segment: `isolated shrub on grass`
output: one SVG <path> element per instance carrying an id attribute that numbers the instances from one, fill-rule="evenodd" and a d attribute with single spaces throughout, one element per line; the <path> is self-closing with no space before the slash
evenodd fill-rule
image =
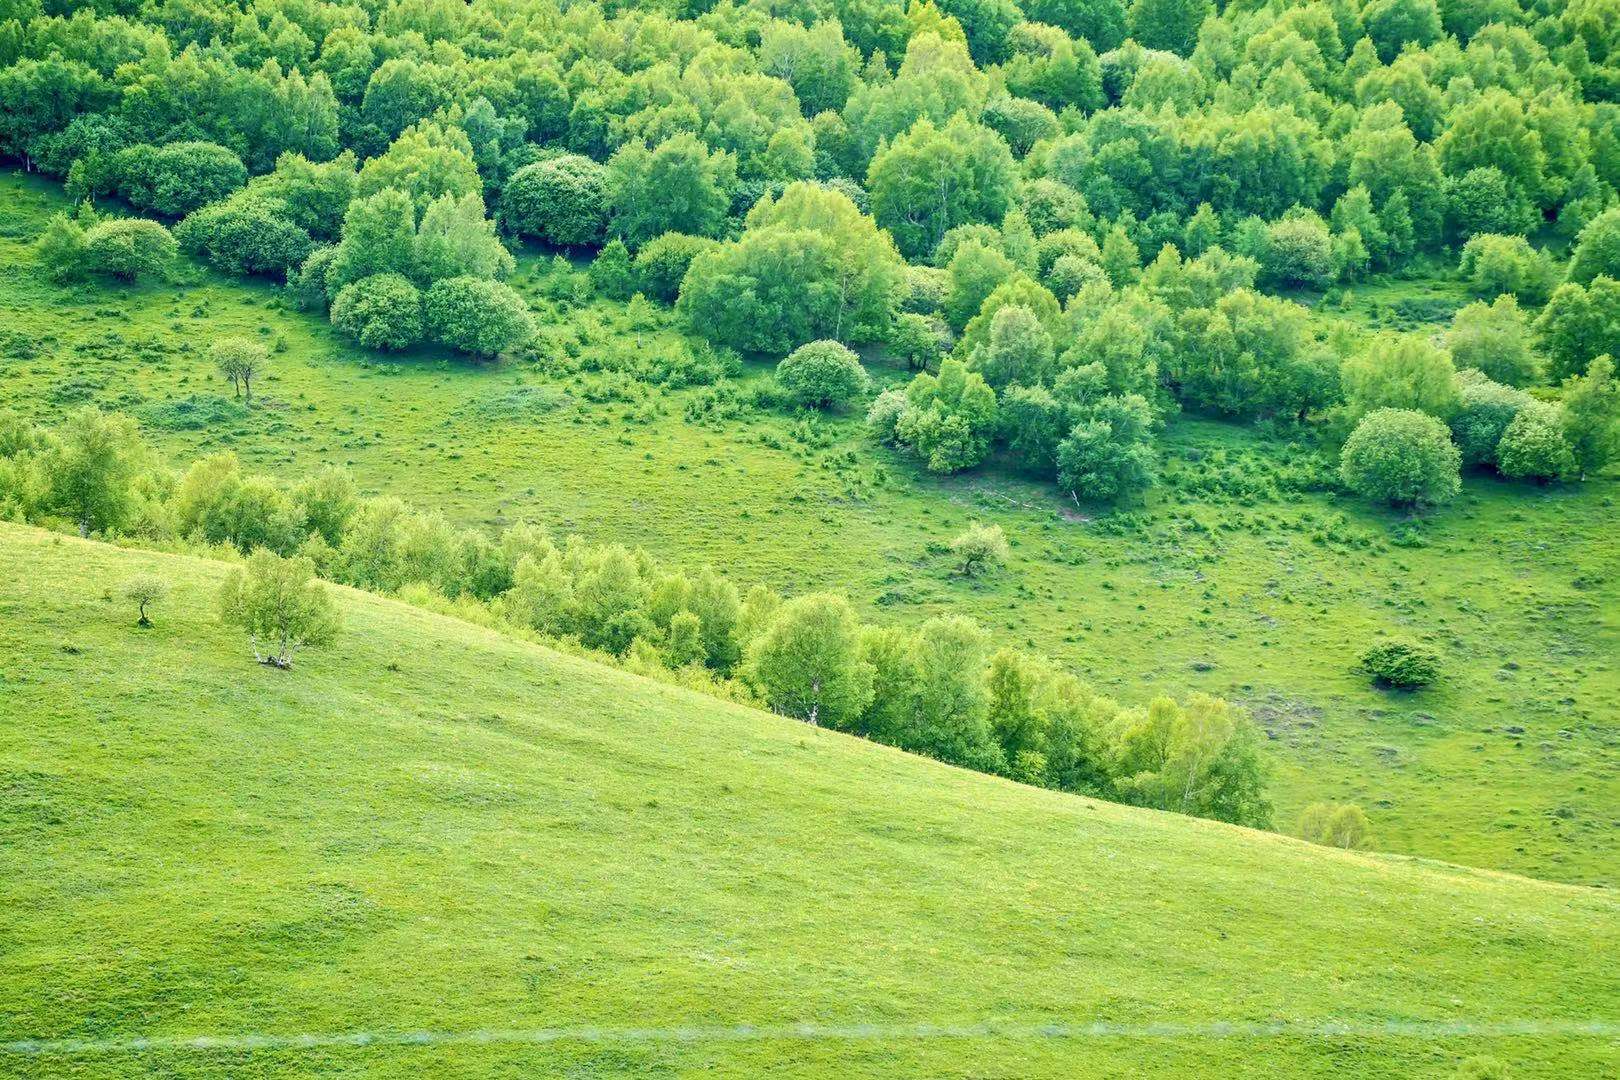
<path id="1" fill-rule="evenodd" d="M 871 382 L 855 353 L 836 341 L 822 340 L 800 346 L 781 361 L 776 370 L 776 376 L 791 403 L 797 405 L 818 408 L 838 408 L 848 405 L 866 393 Z"/>
<path id="2" fill-rule="evenodd" d="M 1352 492 L 1399 507 L 1448 502 L 1460 489 L 1460 452 L 1452 442 L 1447 426 L 1436 418 L 1414 410 L 1384 408 L 1368 414 L 1356 427 L 1341 452 L 1340 478 Z"/>
<path id="3" fill-rule="evenodd" d="M 142 277 L 161 277 L 167 273 L 176 255 L 177 246 L 170 232 L 157 222 L 137 218 L 104 220 L 85 232 L 86 264 L 94 271 L 107 274 L 124 281 L 133 282 Z"/>
<path id="4" fill-rule="evenodd" d="M 331 306 L 331 322 L 338 330 L 365 347 L 382 350 L 403 350 L 418 344 L 422 337 L 422 302 L 419 290 L 401 274 L 388 272 L 373 275 L 345 285 L 337 294 Z"/>
<path id="5" fill-rule="evenodd" d="M 125 583 L 122 590 L 124 598 L 137 606 L 138 616 L 137 627 L 147 628 L 153 625 L 148 613 L 148 608 L 159 603 L 168 596 L 169 588 L 168 583 L 163 579 L 155 576 L 143 575 L 132 579 Z"/>
<path id="6" fill-rule="evenodd" d="M 433 339 L 460 351 L 479 356 L 494 356 L 527 340 L 534 333 L 534 323 L 526 303 L 518 293 L 502 283 L 469 277 L 457 277 L 436 282 L 427 292 L 424 305 L 427 334 Z"/>
<path id="7" fill-rule="evenodd" d="M 1298 827 L 1298 836 L 1313 843 L 1349 849 L 1359 849 L 1366 846 L 1368 835 L 1368 823 L 1365 813 L 1356 804 L 1338 804 L 1319 802 L 1310 805 L 1302 812 Z"/>
<path id="8" fill-rule="evenodd" d="M 1371 647 L 1361 657 L 1359 666 L 1381 686 L 1405 690 L 1414 690 L 1430 684 L 1439 677 L 1439 660 L 1433 653 L 1415 644 L 1404 642 L 1385 642 Z"/>
<path id="9" fill-rule="evenodd" d="M 1004 566 L 1010 554 L 1010 548 L 1000 525 L 975 523 L 950 541 L 950 550 L 957 563 L 957 572 L 964 576 L 972 577 L 984 571 Z"/>
<path id="10" fill-rule="evenodd" d="M 221 620 L 245 630 L 256 662 L 283 669 L 290 669 L 298 650 L 330 644 L 341 626 L 339 615 L 326 587 L 315 579 L 313 563 L 307 558 L 284 558 L 261 548 L 230 574 L 218 595 Z"/>

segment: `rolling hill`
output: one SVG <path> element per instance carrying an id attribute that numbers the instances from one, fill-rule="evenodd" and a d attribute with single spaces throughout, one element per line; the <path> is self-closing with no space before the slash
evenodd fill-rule
<path id="1" fill-rule="evenodd" d="M 746 1077 L 1451 1076 L 1465 1059 L 1486 1054 L 1521 1076 L 1601 1076 L 1616 1069 L 1620 904 L 1611 893 L 1406 858 L 1334 851 L 1264 833 L 1030 789 L 665 686 L 385 599 L 338 589 L 347 627 L 336 645 L 283 672 L 257 667 L 211 607 L 223 564 L 116 548 L 0 524 L 0 1073 L 9 1076 Z M 117 590 L 136 573 L 159 573 L 175 586 L 144 632 Z"/>

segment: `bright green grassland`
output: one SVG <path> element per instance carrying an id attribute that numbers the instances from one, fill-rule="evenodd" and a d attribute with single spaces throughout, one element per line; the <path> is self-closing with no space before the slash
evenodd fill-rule
<path id="1" fill-rule="evenodd" d="M 1232 425 L 1180 419 L 1164 437 L 1167 481 L 1125 525 L 994 467 L 943 481 L 866 442 L 857 416 L 807 427 L 781 414 L 755 412 L 707 425 L 685 419 L 687 404 L 706 390 L 668 391 L 600 376 L 557 378 L 526 364 L 480 365 L 428 355 L 380 362 L 342 344 L 318 318 L 279 310 L 274 291 L 203 275 L 182 286 L 60 289 L 41 280 L 27 244 L 61 200 L 58 188 L 13 176 L 0 189 L 0 404 L 47 422 L 86 401 L 135 413 L 152 442 L 180 463 L 229 447 L 251 467 L 294 478 L 329 460 L 349 466 L 365 489 L 396 494 L 469 524 L 528 518 L 596 539 L 639 543 L 670 564 L 714 563 L 745 585 L 844 589 L 876 619 L 918 620 L 944 610 L 974 615 L 1008 642 L 1048 653 L 1128 702 L 1162 691 L 1210 690 L 1248 705 L 1271 733 L 1281 827 L 1314 799 L 1356 800 L 1370 813 L 1377 847 L 1580 883 L 1620 881 L 1620 717 L 1620 552 L 1614 476 L 1548 489 L 1472 477 L 1459 503 L 1414 522 L 1345 497 L 1275 494 L 1270 478 L 1303 462 L 1309 452 Z M 1351 668 L 1365 646 L 1384 633 L 1421 637 L 1443 655 L 1444 684 L 1414 696 L 1379 693 Z M 202 355 L 217 335 L 263 329 L 282 347 L 258 409 L 243 417 Z M 963 584 L 931 549 L 975 519 L 1000 523 L 1015 546 L 1010 569 L 984 584 Z M 518 274 L 552 333 L 578 333 L 581 356 L 633 339 L 620 304 L 561 310 L 539 297 L 535 259 Z M 1454 286 L 1403 283 L 1361 289 L 1353 317 L 1391 311 L 1401 298 L 1456 300 Z M 226 414 L 202 421 L 171 406 L 188 399 Z M 644 348 L 670 347 L 673 330 L 646 332 Z M 613 382 L 638 400 L 600 400 Z"/>
<path id="2" fill-rule="evenodd" d="M 1511 1066 L 1515 1077 L 1599 1077 L 1620 1063 L 1612 1037 L 1377 1035 L 1230 1037 L 882 1036 L 892 1025 L 1195 1024 L 1217 1021 L 1375 1026 L 1437 1020 L 1465 1025 L 1601 1021 L 1619 993 L 1620 908 L 1611 893 L 1391 856 L 1345 853 L 1249 830 L 1030 789 L 616 672 L 385 599 L 337 588 L 347 627 L 337 643 L 285 673 L 252 664 L 243 641 L 212 614 L 221 564 L 112 547 L 0 524 L 0 1071 L 9 1076 L 734 1077 L 1437 1076 L 1482 1053 Z M 603 1028 L 800 1024 L 879 1026 L 864 1037 L 560 1039 L 555 1042 L 20 1054 L 10 1040 Z M 109 591 L 136 573 L 157 573 L 175 585 L 147 631 Z"/>

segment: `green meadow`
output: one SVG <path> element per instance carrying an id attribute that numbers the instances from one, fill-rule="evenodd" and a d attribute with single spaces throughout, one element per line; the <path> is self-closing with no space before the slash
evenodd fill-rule
<path id="1" fill-rule="evenodd" d="M 726 391 L 658 386 L 611 369 L 614 356 L 687 347 L 667 309 L 635 323 L 623 304 L 560 302 L 545 295 L 551 259 L 531 252 L 515 276 L 561 365 L 537 361 L 477 363 L 427 351 L 385 361 L 347 346 L 321 319 L 285 308 L 275 287 L 244 285 L 190 267 L 174 285 L 55 287 L 39 275 L 29 243 L 62 200 L 59 187 L 12 173 L 0 193 L 0 406 L 48 423 L 85 402 L 134 414 L 149 441 L 180 467 L 205 454 L 231 449 L 252 469 L 295 479 L 330 461 L 348 467 L 368 492 L 395 494 L 465 524 L 543 523 L 555 531 L 640 545 L 672 565 L 714 564 L 739 582 L 789 590 L 842 589 L 874 619 L 913 622 L 941 612 L 969 613 L 1009 643 L 1044 652 L 1126 703 L 1161 692 L 1210 691 L 1246 705 L 1268 731 L 1281 827 L 1317 799 L 1356 801 L 1370 814 L 1375 847 L 1562 881 L 1612 885 L 1620 874 L 1615 700 L 1620 696 L 1620 579 L 1615 476 L 1546 488 L 1471 475 L 1455 504 L 1416 516 L 1377 508 L 1310 482 L 1328 460 L 1306 445 L 1194 416 L 1174 419 L 1163 437 L 1165 481 L 1145 501 L 1120 511 L 1078 504 L 1002 465 L 941 479 L 869 441 L 857 416 L 806 419 L 744 402 L 769 369 L 750 362 Z M 1385 635 L 1418 638 L 1442 655 L 1442 681 L 1416 695 L 1375 689 L 1354 667 L 1360 652 Z M 240 408 L 204 356 L 210 341 L 231 333 L 263 334 L 276 353 L 253 410 Z M 978 582 L 955 577 L 942 544 L 972 521 L 999 523 L 1013 545 L 1008 568 Z M 1393 305 L 1389 286 L 1362 290 L 1348 310 L 1358 321 L 1390 323 L 1447 303 L 1453 286 L 1436 281 L 1428 305 Z M 907 373 L 872 355 L 878 379 L 900 383 Z"/>
<path id="2" fill-rule="evenodd" d="M 1616 1000 L 1620 912 L 1612 893 L 1394 855 L 1339 851 L 1261 832 L 1019 786 L 606 668 L 387 599 L 334 587 L 345 624 L 339 639 L 286 673 L 251 663 L 244 639 L 213 613 L 222 563 L 116 547 L 0 524 L 0 986 L 0 1072 L 13 1077 L 713 1077 L 1432 1076 L 1483 1056 L 1521 1077 L 1600 1076 L 1617 1063 L 1601 1004 Z M 174 583 L 144 631 L 115 590 L 139 573 Z"/>

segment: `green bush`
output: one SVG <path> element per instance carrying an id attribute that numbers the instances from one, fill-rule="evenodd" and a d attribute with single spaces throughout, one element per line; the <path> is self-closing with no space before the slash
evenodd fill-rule
<path id="1" fill-rule="evenodd" d="M 534 333 L 534 322 L 522 297 L 505 284 L 471 277 L 456 277 L 435 282 L 427 292 L 424 305 L 426 331 L 431 338 L 457 350 L 479 356 L 494 356 L 527 340 Z"/>
<path id="2" fill-rule="evenodd" d="M 330 320 L 337 329 L 365 347 L 382 350 L 403 350 L 418 344 L 422 338 L 422 302 L 419 290 L 404 276 L 396 273 L 380 273 L 363 278 L 344 286 L 333 300 Z"/>
<path id="3" fill-rule="evenodd" d="M 838 342 L 824 340 L 807 343 L 795 350 L 778 364 L 776 375 L 790 402 L 795 405 L 818 408 L 839 408 L 850 404 L 867 392 L 870 380 L 855 353 Z"/>
<path id="4" fill-rule="evenodd" d="M 1412 409 L 1375 409 L 1359 423 L 1342 449 L 1340 477 L 1352 492 L 1399 507 L 1450 501 L 1460 490 L 1460 450 L 1452 443 L 1448 427 L 1436 418 Z"/>
<path id="5" fill-rule="evenodd" d="M 1431 652 L 1415 644 L 1404 642 L 1386 642 L 1374 646 L 1366 651 L 1360 659 L 1360 666 L 1378 685 L 1403 690 L 1413 690 L 1432 684 L 1439 676 L 1439 659 Z"/>

